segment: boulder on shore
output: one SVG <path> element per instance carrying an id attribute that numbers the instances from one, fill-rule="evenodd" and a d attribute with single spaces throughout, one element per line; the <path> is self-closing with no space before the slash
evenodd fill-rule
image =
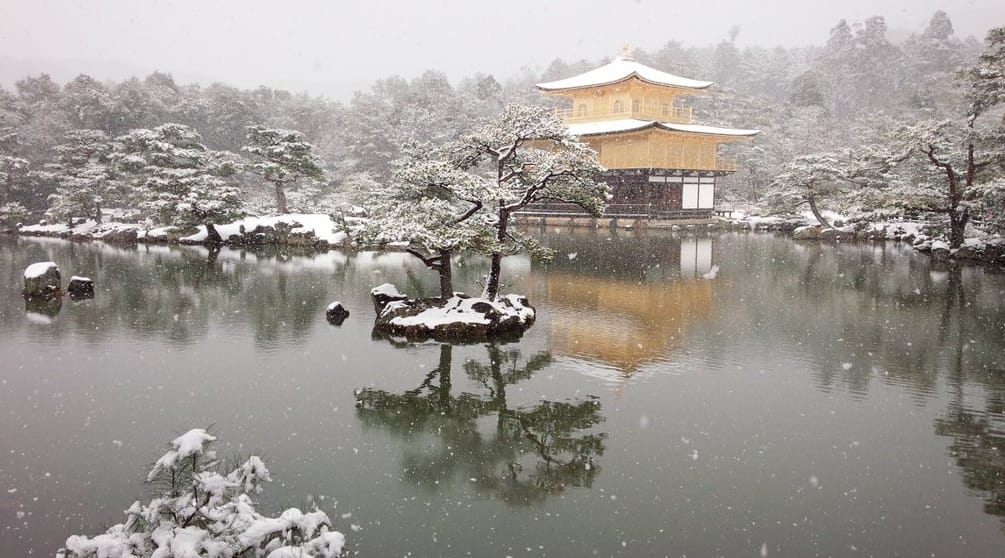
<path id="1" fill-rule="evenodd" d="M 371 295 L 374 306 L 374 309 L 378 316 L 380 315 L 385 306 L 392 302 L 403 301 L 407 301 L 408 297 L 400 293 L 395 286 L 389 283 L 385 283 L 371 290 Z"/>
<path id="2" fill-rule="evenodd" d="M 469 297 L 459 293 L 447 299 L 440 298 L 408 299 L 390 285 L 383 285 L 371 292 L 377 312 L 374 333 L 379 336 L 402 337 L 412 340 L 434 339 L 440 341 L 479 341 L 492 338 L 517 338 L 534 323 L 536 312 L 525 297 L 511 294 L 492 301 L 486 299 Z M 403 298 L 389 299 L 389 293 Z M 378 298 L 387 302 L 378 303 Z"/>
<path id="3" fill-rule="evenodd" d="M 945 262 L 949 260 L 951 253 L 949 244 L 944 241 L 938 240 L 931 243 L 931 256 L 934 261 L 941 262 Z"/>
<path id="4" fill-rule="evenodd" d="M 26 297 L 37 298 L 49 298 L 57 296 L 61 294 L 61 278 L 58 266 L 53 262 L 49 261 L 33 263 L 27 267 L 24 272 L 24 289 L 23 294 Z"/>

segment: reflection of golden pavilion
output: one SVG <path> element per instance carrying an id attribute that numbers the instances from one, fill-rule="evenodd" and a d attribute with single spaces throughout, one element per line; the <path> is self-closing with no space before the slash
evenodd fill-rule
<path id="1" fill-rule="evenodd" d="M 682 337 L 689 322 L 711 314 L 713 303 L 712 282 L 707 280 L 685 280 L 656 284 L 640 284 L 610 279 L 558 274 L 549 274 L 546 279 L 546 293 L 535 293 L 538 300 L 544 299 L 553 308 L 549 333 L 551 349 L 557 353 L 577 358 L 604 363 L 624 372 L 633 372 L 644 364 L 658 360 L 682 345 Z"/>

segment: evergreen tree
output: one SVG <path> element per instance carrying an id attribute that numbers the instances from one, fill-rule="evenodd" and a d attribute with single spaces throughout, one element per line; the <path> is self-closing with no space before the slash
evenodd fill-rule
<path id="1" fill-rule="evenodd" d="M 223 241 L 213 226 L 241 216 L 238 187 L 228 178 L 234 174 L 235 166 L 224 153 L 210 151 L 201 142 L 201 136 L 189 127 L 178 124 L 166 124 L 152 129 L 137 129 L 117 138 L 112 156 L 117 172 L 124 173 L 136 190 L 139 198 L 139 208 L 157 223 L 185 228 L 201 224 L 206 226 L 209 241 L 218 243 Z"/>
<path id="2" fill-rule="evenodd" d="M 288 187 L 303 178 L 323 179 L 324 173 L 321 162 L 313 152 L 313 146 L 304 140 L 303 134 L 297 131 L 266 128 L 260 125 L 247 127 L 247 144 L 241 150 L 255 156 L 255 161 L 251 163 L 250 168 L 265 180 L 273 185 L 277 212 L 281 214 L 289 213 L 285 191 Z"/>
<path id="3" fill-rule="evenodd" d="M 601 214 L 609 190 L 604 182 L 596 182 L 602 169 L 594 151 L 571 135 L 555 114 L 548 108 L 517 105 L 509 105 L 499 118 L 445 148 L 454 163 L 461 168 L 484 172 L 487 182 L 485 205 L 493 215 L 496 243 L 492 251 L 490 272 L 485 287 L 485 297 L 493 301 L 498 294 L 502 257 L 525 250 L 540 254 L 539 246 L 529 237 L 510 231 L 509 224 L 512 214 L 531 203 L 549 201 L 574 203 L 593 215 Z"/>
<path id="4" fill-rule="evenodd" d="M 112 147 L 106 134 L 99 130 L 82 129 L 69 131 L 65 137 L 65 143 L 56 147 L 57 162 L 48 166 L 46 175 L 57 183 L 56 192 L 48 197 L 49 207 L 45 215 L 53 219 L 65 219 L 72 227 L 72 218 L 77 216 L 90 217 L 100 224 L 102 207 L 109 201 L 125 201 L 115 196 L 114 174 L 111 167 L 110 155 Z"/>
<path id="5" fill-rule="evenodd" d="M 32 186 L 29 161 L 15 155 L 17 144 L 17 133 L 8 128 L 0 128 L 0 225 L 7 226 L 14 226 L 30 214 L 23 202 Z"/>
<path id="6" fill-rule="evenodd" d="M 389 185 L 371 193 L 368 207 L 371 217 L 363 234 L 365 240 L 378 243 L 403 242 L 407 244 L 407 251 L 418 258 L 428 267 L 439 274 L 441 296 L 445 299 L 454 295 L 451 257 L 459 251 L 483 249 L 492 243 L 492 225 L 489 214 L 484 211 L 486 199 L 492 199 L 491 183 L 446 160 L 444 154 L 429 144 L 411 145 L 406 151 L 406 156 L 395 163 Z"/>

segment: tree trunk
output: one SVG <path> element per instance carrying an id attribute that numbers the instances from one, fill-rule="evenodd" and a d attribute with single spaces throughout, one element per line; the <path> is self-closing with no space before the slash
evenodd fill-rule
<path id="1" fill-rule="evenodd" d="M 958 249 L 963 243 L 965 239 L 965 233 L 966 227 L 969 221 L 969 210 L 966 208 L 961 209 L 957 207 L 949 213 L 950 221 L 950 249 Z"/>
<path id="2" fill-rule="evenodd" d="M 210 223 L 206 223 L 205 226 L 207 231 L 207 235 L 206 244 L 214 245 L 218 245 L 223 244 L 223 240 L 220 234 L 216 229 L 214 224 Z"/>
<path id="3" fill-rule="evenodd" d="M 285 193 L 283 183 L 278 181 L 274 183 L 275 191 L 275 196 L 277 208 L 277 212 L 280 214 L 287 214 L 288 212 L 287 202 Z"/>
<path id="4" fill-rule="evenodd" d="M 809 195 L 807 199 L 811 211 L 814 216 L 823 227 L 828 228 L 833 228 L 825 218 L 823 217 L 818 208 L 815 201 L 815 197 L 813 195 Z"/>
<path id="5" fill-rule="evenodd" d="M 447 299 L 453 296 L 452 273 L 451 250 L 440 250 L 438 257 L 439 261 L 437 269 L 439 273 L 440 285 L 440 293 L 442 298 Z"/>
<path id="6" fill-rule="evenodd" d="M 485 287 L 484 294 L 485 298 L 493 301 L 497 298 L 498 294 L 501 271 L 501 264 L 502 254 L 497 252 L 492 254 L 490 270 L 489 276 Z M 501 243 L 505 241 L 507 234 L 509 216 L 509 212 L 501 209 L 499 213 L 499 219 L 497 227 L 497 240 Z"/>
<path id="7" fill-rule="evenodd" d="M 101 208 L 100 204 L 95 204 L 94 213 L 94 218 L 96 223 L 100 225 L 102 222 L 102 215 Z"/>

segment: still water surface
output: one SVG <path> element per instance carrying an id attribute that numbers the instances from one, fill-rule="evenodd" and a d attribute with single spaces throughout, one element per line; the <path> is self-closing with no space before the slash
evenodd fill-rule
<path id="1" fill-rule="evenodd" d="M 141 480 L 167 440 L 185 429 L 213 425 L 224 454 L 262 453 L 276 480 L 261 497 L 269 512 L 318 501 L 348 536 L 352 550 L 366 556 L 1001 556 L 1005 550 L 1005 275 L 980 268 L 933 269 L 928 260 L 894 244 L 825 246 L 756 235 L 693 236 L 548 230 L 540 234 L 558 255 L 547 267 L 511 257 L 504 271 L 510 290 L 528 294 L 540 319 L 520 342 L 502 345 L 397 344 L 372 338 L 369 289 L 387 281 L 412 294 L 434 294 L 437 279 L 407 255 L 364 253 L 309 256 L 160 246 L 127 248 L 39 239 L 0 242 L 0 556 L 50 556 L 70 533 L 97 534 L 145 491 Z M 64 274 L 92 276 L 98 288 L 94 300 L 63 303 L 54 316 L 26 310 L 19 293 L 24 266 L 46 258 L 58 262 Z M 458 260 L 456 289 L 475 292 L 484 261 Z M 341 328 L 327 325 L 323 308 L 338 299 L 353 313 Z"/>

